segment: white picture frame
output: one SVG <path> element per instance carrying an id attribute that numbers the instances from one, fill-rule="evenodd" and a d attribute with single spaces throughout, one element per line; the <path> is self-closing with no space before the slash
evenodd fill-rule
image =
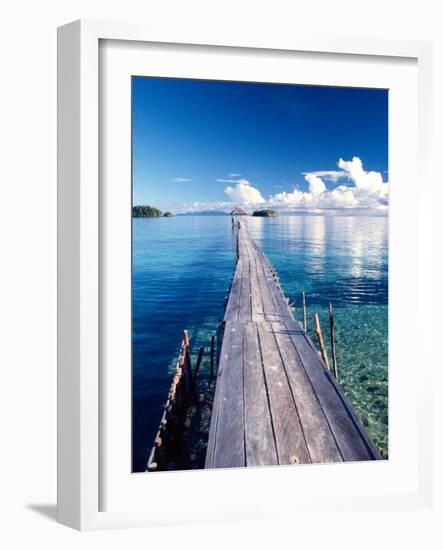
<path id="1" fill-rule="evenodd" d="M 279 52 L 309 52 L 313 54 L 327 53 L 338 56 L 368 56 L 415 60 L 418 72 L 418 179 L 423 186 L 429 185 L 431 108 L 430 91 L 431 67 L 431 48 L 430 43 L 300 35 L 266 39 L 252 36 L 239 36 L 226 40 L 223 36 L 187 35 L 186 30 L 168 35 L 151 28 L 134 24 L 94 21 L 78 21 L 60 28 L 58 35 L 58 186 L 58 281 L 58 518 L 61 523 L 82 530 L 165 524 L 226 519 L 246 519 L 275 516 L 275 499 L 286 502 L 288 511 L 300 508 L 300 502 L 295 495 L 282 491 L 269 495 L 236 497 L 236 505 L 225 496 L 213 508 L 196 503 L 184 508 L 180 501 L 137 507 L 124 502 L 110 510 L 103 510 L 100 503 L 101 464 L 103 408 L 101 403 L 100 318 L 100 275 L 101 258 L 99 214 L 102 208 L 99 181 L 99 111 L 100 40 L 152 43 L 221 47 L 248 53 L 248 49 Z M 411 487 L 385 494 L 353 494 L 351 486 L 346 496 L 340 495 L 334 508 L 345 512 L 357 504 L 366 510 L 402 507 L 430 507 L 432 490 L 430 434 L 428 428 L 432 405 L 425 392 L 425 382 L 431 375 L 431 362 L 424 358 L 416 379 L 418 441 L 416 463 L 417 471 Z M 431 252 L 427 244 L 431 229 L 425 209 L 426 204 L 422 202 L 418 222 L 420 230 L 416 247 L 422 267 L 416 281 L 423 289 Z M 290 468 L 262 469 L 261 478 L 262 483 L 286 484 Z M 238 484 L 244 472 L 237 470 L 230 472 L 205 472 L 205 483 L 223 484 L 223 476 L 230 475 Z M 312 499 L 303 499 L 303 510 L 325 509 L 332 504 L 316 491 Z M 174 483 L 184 475 L 190 488 L 201 472 L 174 473 Z M 167 482 L 157 477 L 156 485 Z M 425 308 L 418 313 L 426 317 Z M 361 475 L 357 469 L 353 475 Z"/>

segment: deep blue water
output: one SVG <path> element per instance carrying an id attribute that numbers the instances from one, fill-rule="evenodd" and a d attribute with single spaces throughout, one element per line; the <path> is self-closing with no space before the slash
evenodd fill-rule
<path id="1" fill-rule="evenodd" d="M 317 310 L 327 340 L 328 319 L 327 308 L 329 301 L 334 305 L 337 357 L 341 384 L 374 441 L 386 457 L 388 448 L 388 382 L 387 378 L 388 332 L 388 220 L 382 217 L 330 216 L 301 215 L 272 218 L 248 218 L 248 224 L 252 235 L 260 244 L 278 271 L 286 295 L 296 302 L 296 315 L 302 289 L 307 294 L 308 330 L 312 335 L 312 315 Z M 236 262 L 236 245 L 229 217 L 206 217 L 189 216 L 169 218 L 139 218 L 133 220 L 133 471 L 144 471 L 148 453 L 153 441 L 169 386 L 183 330 L 189 329 L 193 349 L 208 345 L 223 315 L 223 305 Z"/>

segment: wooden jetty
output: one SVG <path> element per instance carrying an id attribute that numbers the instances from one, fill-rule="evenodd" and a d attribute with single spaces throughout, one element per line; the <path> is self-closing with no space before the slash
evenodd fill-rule
<path id="1" fill-rule="evenodd" d="M 294 317 L 271 263 L 250 236 L 246 222 L 234 222 L 238 232 L 238 258 L 224 317 L 224 332 L 218 369 L 205 468 L 221 468 L 286 464 L 377 460 L 381 457 L 333 376 L 326 366 L 303 327 Z"/>

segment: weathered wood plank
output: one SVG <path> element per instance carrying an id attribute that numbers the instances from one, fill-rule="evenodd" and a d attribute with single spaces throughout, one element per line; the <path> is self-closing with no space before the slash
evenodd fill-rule
<path id="1" fill-rule="evenodd" d="M 234 321 L 238 320 L 239 306 L 240 302 L 241 282 L 242 273 L 243 267 L 243 260 L 239 260 L 237 264 L 232 282 L 227 305 L 226 307 L 224 319 L 227 321 L 230 320 Z"/>
<path id="2" fill-rule="evenodd" d="M 241 225 L 238 231 L 238 243 L 237 247 L 238 251 L 238 257 L 242 259 L 250 259 L 249 241 L 247 231 L 243 225 Z"/>
<path id="3" fill-rule="evenodd" d="M 250 267 L 250 260 L 244 259 L 240 261 L 244 262 L 243 263 L 241 281 L 240 299 L 239 304 L 239 309 L 238 320 L 244 322 L 248 322 L 252 320 L 251 307 L 251 290 Z"/>
<path id="4" fill-rule="evenodd" d="M 257 324 L 263 365 L 268 392 L 272 421 L 274 429 L 279 464 L 309 463 L 311 461 L 296 408 L 285 371 L 273 333 L 271 324 L 266 322 Z"/>
<path id="5" fill-rule="evenodd" d="M 277 465 L 278 461 L 266 387 L 258 340 L 257 325 L 253 323 L 247 323 L 244 327 L 243 337 L 244 387 L 246 466 Z"/>
<path id="6" fill-rule="evenodd" d="M 369 441 L 362 426 L 353 413 L 350 406 L 328 371 L 324 367 L 322 362 L 305 337 L 304 332 L 296 322 L 291 323 L 285 322 L 287 331 L 291 338 L 294 347 L 300 358 L 327 418 L 344 461 L 371 460 L 379 457 L 378 453 Z"/>
<path id="7" fill-rule="evenodd" d="M 293 397 L 296 404 L 299 417 L 304 432 L 307 445 L 312 462 L 339 462 L 343 459 L 323 410 L 299 357 L 294 351 L 292 342 L 285 325 L 281 322 L 272 322 L 272 327 L 286 372 Z"/>
<path id="8" fill-rule="evenodd" d="M 251 305 L 252 321 L 259 322 L 264 321 L 264 310 L 262 298 L 258 279 L 257 270 L 257 266 L 255 260 L 251 258 L 250 262 L 250 273 L 251 295 Z"/>
<path id="9" fill-rule="evenodd" d="M 205 460 L 205 468 L 213 468 L 215 450 L 217 430 L 218 418 L 220 410 L 223 393 L 223 386 L 225 369 L 221 367 L 221 361 L 220 359 L 216 377 L 216 389 L 213 402 L 209 433 L 208 441 Z M 220 358 L 222 357 L 223 347 L 225 344 L 225 340 L 223 340 Z M 226 347 L 230 342 L 226 339 Z"/>
<path id="10" fill-rule="evenodd" d="M 348 413 L 355 423 L 360 434 L 366 445 L 375 459 L 377 460 L 381 459 L 380 453 L 369 437 L 366 431 L 348 399 L 345 395 L 339 384 L 336 381 L 333 375 L 328 371 L 326 371 L 329 381 L 334 386 L 335 390 Z M 317 357 L 320 362 L 322 361 L 321 356 L 318 351 L 309 335 L 302 330 L 302 334 L 310 347 L 315 352 Z M 302 324 L 296 323 L 302 329 L 303 329 Z"/>
<path id="11" fill-rule="evenodd" d="M 259 257 L 261 258 L 260 263 L 264 278 L 275 307 L 275 309 L 280 320 L 287 319 L 292 320 L 293 316 L 289 309 L 284 296 L 273 277 L 270 267 L 269 261 L 264 254 L 260 251 Z"/>
<path id="12" fill-rule="evenodd" d="M 258 281 L 258 290 L 260 293 L 263 306 L 264 320 L 271 321 L 278 320 L 280 316 L 277 310 L 271 294 L 268 287 L 264 274 L 263 269 L 260 258 L 256 257 L 255 259 L 256 269 Z"/>
<path id="13" fill-rule="evenodd" d="M 213 467 L 220 468 L 245 466 L 244 410 L 242 338 L 243 324 L 236 322 L 227 322 L 226 324 L 219 368 L 222 372 L 223 379 L 222 394 L 220 398 L 219 405 L 213 463 Z"/>

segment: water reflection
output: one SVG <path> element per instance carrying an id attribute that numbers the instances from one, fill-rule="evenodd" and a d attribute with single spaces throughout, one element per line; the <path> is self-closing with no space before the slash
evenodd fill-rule
<path id="1" fill-rule="evenodd" d="M 288 275 L 299 290 L 309 290 L 315 298 L 322 296 L 340 303 L 387 303 L 387 253 L 388 225 L 387 218 L 377 217 L 335 216 L 282 216 L 278 218 L 250 218 L 248 222 L 253 237 L 260 241 L 272 259 L 278 263 L 284 271 L 291 271 Z"/>

